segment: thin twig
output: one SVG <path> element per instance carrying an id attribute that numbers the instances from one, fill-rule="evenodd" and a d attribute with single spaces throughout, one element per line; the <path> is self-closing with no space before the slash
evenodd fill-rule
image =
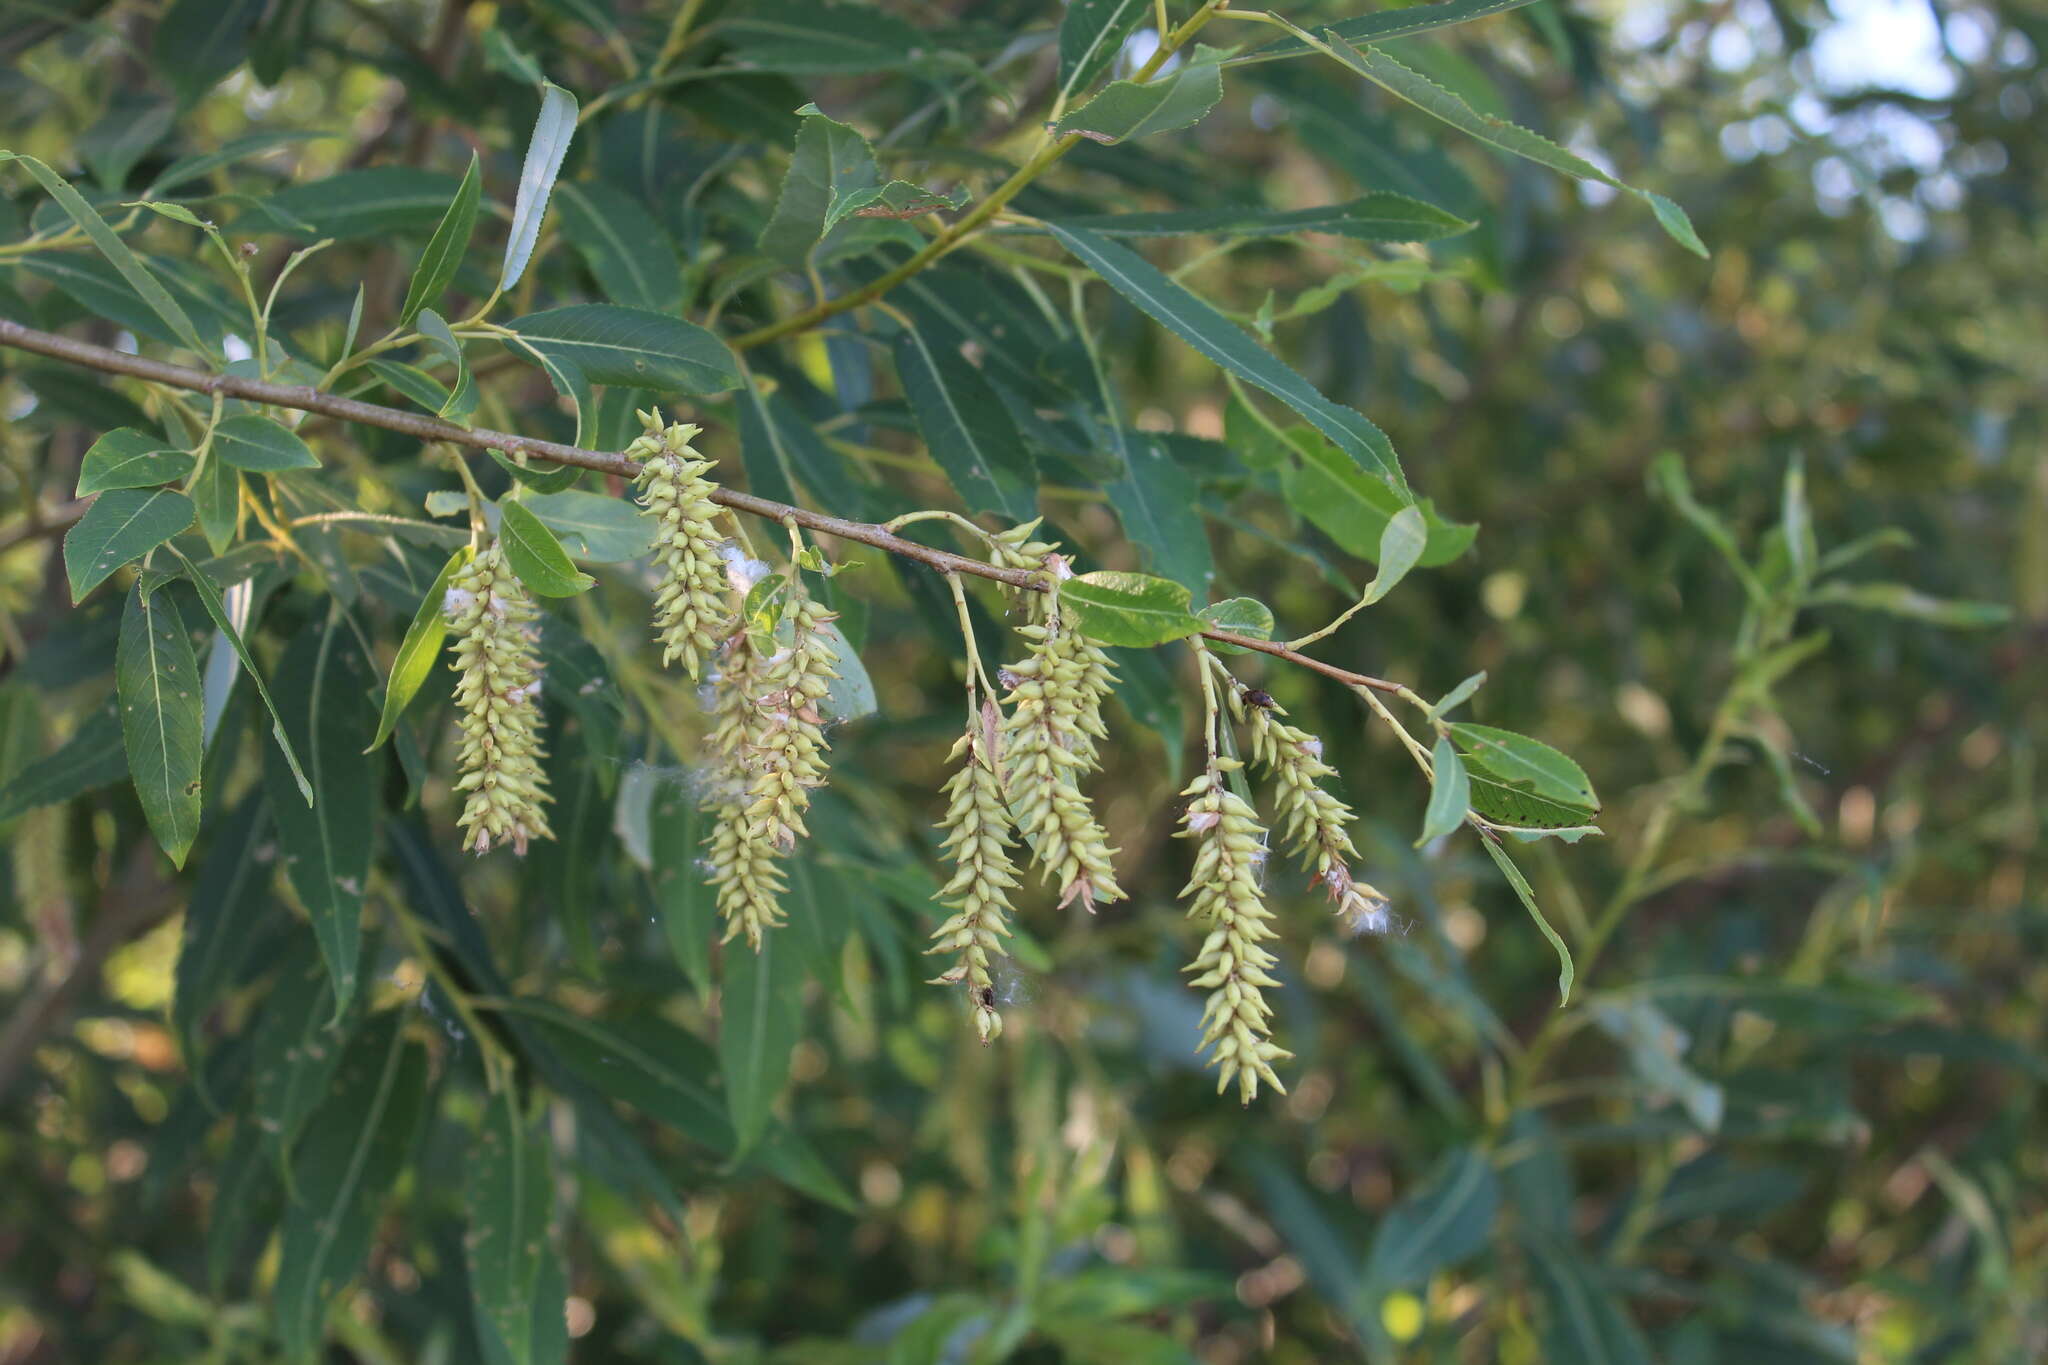
<path id="1" fill-rule="evenodd" d="M 441 441 L 477 449 L 492 449 L 595 470 L 631 480 L 642 465 L 627 457 L 489 429 L 460 427 L 431 417 L 325 393 L 307 386 L 283 385 L 240 376 L 210 374 L 56 335 L 0 319 L 0 345 L 25 350 L 67 363 L 183 389 L 309 412 L 411 435 L 425 442 Z M 1018 588 L 1044 591 L 1038 572 L 1003 567 L 905 539 L 881 525 L 835 517 L 720 486 L 710 496 L 718 505 L 783 524 L 793 522 L 809 531 L 873 547 L 938 569 L 993 580 Z M 1274 642 L 1207 627 L 1199 633 L 1209 639 L 1286 660 L 1351 686 L 1399 696 L 1403 685 L 1343 669 Z M 85 503 L 72 504 L 82 516 Z"/>

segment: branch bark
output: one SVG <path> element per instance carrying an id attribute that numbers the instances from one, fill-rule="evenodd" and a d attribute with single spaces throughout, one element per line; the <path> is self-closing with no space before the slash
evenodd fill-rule
<path id="1" fill-rule="evenodd" d="M 114 350 L 0 319 L 0 344 L 79 366 L 181 389 L 318 414 L 414 436 L 420 440 L 528 456 L 632 479 L 641 469 L 640 463 L 627 457 L 489 429 L 462 427 L 431 417 L 326 393 L 308 386 L 281 385 L 252 378 L 209 373 Z M 719 505 L 782 524 L 793 523 L 811 532 L 865 545 L 924 564 L 939 571 L 979 577 L 1030 590 L 1044 590 L 1036 573 L 1010 569 L 906 539 L 879 525 L 831 516 L 720 486 L 711 496 Z M 1277 643 L 1208 627 L 1201 636 L 1287 661 L 1350 685 L 1390 694 L 1404 692 L 1402 685 L 1340 668 Z M 81 516 L 86 503 L 71 504 Z"/>

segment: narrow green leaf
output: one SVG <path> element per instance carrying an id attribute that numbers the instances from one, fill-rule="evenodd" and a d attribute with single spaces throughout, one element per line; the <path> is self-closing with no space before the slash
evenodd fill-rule
<path id="1" fill-rule="evenodd" d="M 998 513 L 1013 520 L 1025 520 L 1036 514 L 1037 484 L 1035 461 L 1010 415 L 979 370 L 959 354 L 932 348 L 917 328 L 907 328 L 894 347 L 898 373 L 932 457 L 942 466 L 969 511 Z"/>
<path id="2" fill-rule="evenodd" d="M 1544 916 L 1537 903 L 1532 889 L 1519 868 L 1501 846 L 1496 838 L 1483 836 L 1481 842 L 1559 959 L 1560 969 L 1558 980 L 1561 1007 L 1569 1002 L 1575 972 L 1570 949 Z"/>
<path id="3" fill-rule="evenodd" d="M 425 1105 L 428 1071 L 424 1050 L 405 1041 L 400 1010 L 379 1012 L 348 1048 L 328 1098 L 308 1124 L 292 1167 L 297 1198 L 286 1205 L 274 1297 L 279 1341 L 291 1360 L 310 1363 L 320 1349 L 328 1307 L 342 1295 L 367 1258 L 382 1198 L 396 1180 L 413 1147 Z"/>
<path id="4" fill-rule="evenodd" d="M 802 1032 L 804 971 L 800 951 L 787 933 L 764 934 L 759 952 L 730 951 L 725 960 L 718 1052 L 728 1095 L 736 1156 L 750 1152 L 768 1128 L 772 1106 L 789 1078 L 793 1052 Z"/>
<path id="5" fill-rule="evenodd" d="M 1287 451 L 1299 458 L 1282 465 L 1281 485 L 1288 504 L 1350 554 L 1361 559 L 1376 560 L 1387 540 L 1391 520 L 1408 502 L 1408 496 L 1360 467 L 1341 450 L 1308 426 L 1294 426 L 1286 430 Z M 1472 544 L 1478 529 L 1474 524 L 1448 522 L 1439 515 L 1431 499 L 1418 500 L 1429 534 L 1418 564 L 1431 568 L 1457 559 Z"/>
<path id="6" fill-rule="evenodd" d="M 325 1098 L 344 1057 L 356 1021 L 354 1012 L 336 1015 L 332 982 L 316 944 L 303 939 L 286 960 L 259 1017 L 253 1023 L 252 1089 L 254 1119 L 263 1132 L 262 1146 L 289 1181 L 292 1155 L 308 1121 Z"/>
<path id="7" fill-rule="evenodd" d="M 681 968 L 701 992 L 712 987 L 711 945 L 718 933 L 714 890 L 695 867 L 708 829 L 704 815 L 692 796 L 679 785 L 664 785 L 653 800 L 649 817 L 652 886 L 659 909 L 663 935 Z"/>
<path id="8" fill-rule="evenodd" d="M 1684 519 L 1712 544 L 1736 576 L 1750 602 L 1761 607 L 1768 599 L 1768 594 L 1756 573 L 1744 558 L 1732 532 L 1718 515 L 1697 501 L 1681 458 L 1676 452 L 1666 451 L 1655 457 L 1650 468 L 1652 485 L 1669 500 Z"/>
<path id="9" fill-rule="evenodd" d="M 520 1111 L 516 1088 L 508 1083 L 489 1099 L 470 1161 L 463 1195 L 468 1226 L 465 1242 L 472 1293 L 479 1311 L 496 1332 L 513 1365 L 534 1365 L 534 1297 L 548 1249 L 554 1200 L 546 1129 L 528 1123 Z"/>
<path id="10" fill-rule="evenodd" d="M 119 703 L 111 699 L 108 704 L 90 714 L 56 751 L 21 768 L 0 790 L 0 825 L 5 825 L 27 811 L 62 802 L 116 782 L 130 775 Z"/>
<path id="11" fill-rule="evenodd" d="M 1190 612 L 1190 595 L 1185 585 L 1152 576 L 1116 571 L 1098 571 L 1066 581 L 1060 588 L 1061 601 L 1073 609 L 1083 634 L 1105 645 L 1141 648 L 1154 646 L 1199 633 L 1204 622 Z"/>
<path id="12" fill-rule="evenodd" d="M 592 563 L 613 563 L 638 559 L 651 551 L 654 528 L 646 515 L 632 503 L 620 497 L 579 491 L 524 496 L 520 502 L 560 537 L 564 545 L 575 558 Z"/>
<path id="13" fill-rule="evenodd" d="M 229 643 L 253 682 L 265 707 L 273 719 L 273 735 L 307 805 L 313 805 L 313 790 L 285 732 L 279 709 L 241 632 L 236 626 L 219 591 L 204 571 L 174 546 L 172 551 L 183 564 L 206 612 Z"/>
<path id="14" fill-rule="evenodd" d="M 329 238 L 340 241 L 405 234 L 427 234 L 440 223 L 460 184 L 459 178 L 451 173 L 404 166 L 382 166 L 341 172 L 324 179 L 291 184 L 260 201 L 235 226 L 242 231 L 273 231 L 300 237 Z"/>
<path id="15" fill-rule="evenodd" d="M 691 323 L 643 309 L 585 303 L 528 315 L 511 322 L 511 329 L 539 351 L 556 360 L 569 362 L 588 382 L 644 389 L 658 393 L 705 395 L 731 389 L 741 382 L 733 355 L 715 335 Z"/>
<path id="16" fill-rule="evenodd" d="M 1537 0 L 1446 0 L 1442 3 L 1416 5 L 1371 13 L 1333 25 L 1327 32 L 1352 44 L 1376 43 L 1432 31 L 1517 9 Z M 1314 51 L 1306 42 L 1290 37 L 1267 45 L 1231 62 L 1235 66 L 1303 56 Z"/>
<path id="17" fill-rule="evenodd" d="M 2012 608 L 2001 603 L 1933 598 L 1905 584 L 1892 582 L 1826 583 L 1809 594 L 1807 600 L 1811 605 L 1838 605 L 1883 613 L 1943 627 L 1962 629 L 1988 629 L 2006 625 L 2012 620 Z"/>
<path id="18" fill-rule="evenodd" d="M 256 946 L 260 921 L 272 903 L 268 892 L 276 864 L 269 850 L 272 824 L 265 795 L 259 787 L 230 812 L 212 836 L 183 919 L 180 950 L 175 970 L 171 1023 L 189 1073 L 202 1079 L 200 1026 Z"/>
<path id="19" fill-rule="evenodd" d="M 224 419 L 214 430 L 211 454 L 236 468 L 261 473 L 275 473 L 294 469 L 319 467 L 319 462 L 305 442 L 295 432 L 270 419 L 250 413 Z"/>
<path id="20" fill-rule="evenodd" d="M 524 159 L 498 287 L 501 293 L 512 289 L 524 274 L 536 244 L 551 192 L 577 125 L 578 105 L 574 96 L 561 87 L 548 82 L 542 86 L 542 102 Z"/>
<path id="21" fill-rule="evenodd" d="M 455 378 L 448 396 L 436 414 L 466 427 L 469 415 L 475 410 L 479 399 L 461 344 L 446 321 L 433 308 L 422 308 L 415 321 L 417 329 L 435 351 L 455 369 Z"/>
<path id="22" fill-rule="evenodd" d="M 111 489 L 150 488 L 187 477 L 195 462 L 189 453 L 166 445 L 162 438 L 130 428 L 119 428 L 100 437 L 82 458 L 76 494 L 79 498 Z"/>
<path id="23" fill-rule="evenodd" d="M 1453 833 L 1462 825 L 1470 805 L 1470 781 L 1464 764 L 1447 738 L 1439 735 L 1434 747 L 1432 762 L 1433 771 L 1432 794 L 1426 810 L 1423 831 L 1415 843 L 1418 848 L 1434 839 Z"/>
<path id="24" fill-rule="evenodd" d="M 194 505 L 182 494 L 165 489 L 117 489 L 100 494 L 64 538 L 64 559 L 75 605 L 112 574 L 189 527 L 194 519 Z"/>
<path id="25" fill-rule="evenodd" d="M 427 590 L 397 651 L 385 690 L 378 727 L 370 748 L 374 750 L 383 745 L 431 672 L 448 631 L 445 598 L 455 576 L 469 563 L 474 551 L 466 545 L 453 554 Z"/>
<path id="26" fill-rule="evenodd" d="M 1469 676 L 1430 707 L 1430 717 L 1436 720 L 1471 698 L 1486 681 L 1487 674 L 1483 671 Z"/>
<path id="27" fill-rule="evenodd" d="M 1069 97 L 1092 84 L 1115 60 L 1129 37 L 1150 13 L 1149 0 L 1072 0 L 1064 12 L 1059 30 L 1060 84 L 1062 96 Z"/>
<path id="28" fill-rule="evenodd" d="M 435 304 L 452 279 L 466 252 L 472 237 L 481 196 L 480 165 L 474 151 L 465 174 L 413 273 L 399 318 L 400 327 L 409 326 L 422 308 Z"/>
<path id="29" fill-rule="evenodd" d="M 1195 473 L 1181 464 L 1166 441 L 1144 432 L 1118 432 L 1125 466 L 1124 477 L 1103 487 L 1130 541 L 1138 548 L 1140 568 L 1185 584 L 1196 599 L 1207 598 L 1214 575 L 1213 556 L 1201 505 L 1201 489 Z"/>
<path id="30" fill-rule="evenodd" d="M 1450 727 L 1461 751 L 1477 765 L 1505 783 L 1527 789 L 1550 800 L 1596 813 L 1600 807 L 1599 799 L 1582 768 L 1574 760 L 1545 743 L 1511 731 L 1465 722 Z"/>
<path id="31" fill-rule="evenodd" d="M 203 355 L 206 351 L 187 313 L 90 204 L 64 179 L 37 158 L 0 150 L 0 161 L 16 158 L 58 203 L 113 266 L 186 347 Z"/>
<path id="32" fill-rule="evenodd" d="M 1570 1361 L 1577 1365 L 1652 1365 L 1658 1358 L 1629 1317 L 1620 1298 L 1600 1283 L 1595 1268 L 1574 1246 L 1530 1238 L 1526 1258 L 1537 1292 L 1545 1307 L 1541 1360 Z"/>
<path id="33" fill-rule="evenodd" d="M 142 197 L 151 199 L 163 197 L 178 188 L 224 167 L 291 143 L 341 137 L 340 133 L 314 130 L 278 130 L 247 134 L 229 139 L 213 151 L 193 154 L 173 161 L 142 192 Z"/>
<path id="34" fill-rule="evenodd" d="M 1207 114 L 1222 98 L 1220 62 L 1231 53 L 1198 44 L 1195 56 L 1147 82 L 1114 81 L 1085 105 L 1062 118 L 1053 130 L 1060 136 L 1078 134 L 1096 142 L 1113 144 L 1192 126 Z"/>
<path id="35" fill-rule="evenodd" d="M 1085 229 L 1107 237 L 1152 237 L 1198 235 L 1237 238 L 1281 237 L 1298 233 L 1323 233 L 1372 242 L 1427 242 L 1467 232 L 1476 225 L 1435 205 L 1398 193 L 1376 191 L 1347 202 L 1296 210 L 1271 210 L 1254 206 L 1063 217 L 1058 220 L 1067 227 Z"/>
<path id="36" fill-rule="evenodd" d="M 378 358 L 366 361 L 366 367 L 383 382 L 402 396 L 428 412 L 437 415 L 449 406 L 452 395 L 449 389 L 426 371 L 405 363 Z"/>
<path id="37" fill-rule="evenodd" d="M 151 831 L 175 865 L 182 867 L 200 825 L 203 750 L 201 692 L 197 665 L 186 628 L 171 597 L 148 591 L 138 582 L 124 606 L 117 655 L 116 676 L 124 742 L 133 781 Z"/>
<path id="38" fill-rule="evenodd" d="M 1518 831 L 1572 832 L 1589 828 L 1596 812 L 1583 806 L 1558 802 L 1536 794 L 1527 788 L 1502 782 L 1488 770 L 1476 769 L 1476 764 L 1467 769 L 1471 785 L 1470 808 L 1492 824 Z"/>
<path id="39" fill-rule="evenodd" d="M 577 569 L 551 530 L 520 502 L 501 502 L 500 540 L 511 568 L 526 586 L 538 594 L 549 597 L 573 596 L 590 588 L 597 580 Z"/>
<path id="40" fill-rule="evenodd" d="M 664 313 L 678 312 L 683 305 L 683 277 L 675 245 L 664 228 L 637 198 L 604 181 L 567 181 L 557 186 L 557 204 L 563 237 L 577 250 L 603 289 L 615 303 L 638 306 Z"/>
<path id="41" fill-rule="evenodd" d="M 336 1016 L 352 1004 L 358 984 L 362 908 L 375 840 L 378 765 L 366 752 L 374 731 L 375 674 L 338 609 L 320 628 L 303 631 L 288 648 L 277 675 L 283 723 L 295 749 L 303 755 L 316 802 L 310 809 L 298 799 L 279 750 L 268 751 L 266 773 L 289 883 L 308 914 L 334 984 Z"/>
<path id="42" fill-rule="evenodd" d="M 1477 139 L 1566 175 L 1596 182 L 1646 199 L 1661 226 L 1676 242 L 1703 258 L 1709 254 L 1681 209 L 1666 197 L 1634 189 L 1590 162 L 1537 133 L 1506 120 L 1474 110 L 1464 99 L 1380 50 L 1352 46 L 1334 30 L 1325 30 L 1322 36 L 1336 59 L 1388 92 Z"/>
<path id="43" fill-rule="evenodd" d="M 1362 1292 L 1375 1301 L 1391 1290 L 1421 1286 L 1439 1271 L 1475 1255 L 1489 1243 L 1501 1200 L 1501 1186 L 1488 1153 L 1473 1145 L 1447 1152 L 1421 1184 L 1388 1210 L 1377 1227 L 1362 1276 Z"/>
<path id="44" fill-rule="evenodd" d="M 1389 438 L 1360 413 L 1331 401 L 1215 309 L 1128 249 L 1092 232 L 1049 223 L 1053 235 L 1129 301 L 1223 368 L 1283 401 L 1326 434 L 1365 471 L 1385 482 L 1403 505 L 1411 501 Z"/>

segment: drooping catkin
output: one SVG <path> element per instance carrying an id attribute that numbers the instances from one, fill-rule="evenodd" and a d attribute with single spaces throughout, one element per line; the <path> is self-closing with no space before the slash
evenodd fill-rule
<path id="1" fill-rule="evenodd" d="M 724 540 L 714 530 L 715 504 L 710 500 L 716 486 L 703 475 L 713 466 L 689 444 L 702 428 L 692 424 L 663 425 L 659 410 L 638 413 L 647 431 L 624 452 L 645 464 L 637 478 L 641 505 L 655 526 L 654 556 L 662 574 L 654 602 L 653 622 L 666 664 L 679 657 L 692 678 L 699 676 L 701 662 L 711 656 L 734 616 L 733 596 L 721 547 Z"/>
<path id="2" fill-rule="evenodd" d="M 987 740 L 997 722 L 988 702 L 949 755 L 961 764 L 947 784 L 948 810 L 940 825 L 946 836 L 941 845 L 954 864 L 954 874 L 938 897 L 954 913 L 934 931 L 930 953 L 958 953 L 956 964 L 930 984 L 966 983 L 980 1039 L 986 1044 L 1002 1032 L 990 962 L 1007 954 L 1001 938 L 1008 936 L 1009 893 L 1017 884 L 1014 864 L 1006 848 L 1012 826 Z"/>
<path id="3" fill-rule="evenodd" d="M 1209 991 L 1204 1008 L 1200 1048 L 1211 1048 L 1209 1063 L 1219 1068 L 1218 1094 L 1236 1081 L 1242 1101 L 1249 1105 L 1262 1081 L 1283 1094 L 1285 1089 L 1270 1065 L 1293 1055 L 1271 1041 L 1270 1010 L 1262 990 L 1280 984 L 1269 974 L 1277 959 L 1261 945 L 1275 936 L 1260 889 L 1259 868 L 1265 854 L 1265 833 L 1250 806 L 1228 789 L 1217 768 L 1211 768 L 1181 792 L 1192 799 L 1183 816 L 1181 837 L 1197 840 L 1194 870 L 1181 896 L 1190 899 L 1189 917 L 1208 932 L 1188 972 L 1193 974 L 1192 988 Z"/>
<path id="4" fill-rule="evenodd" d="M 543 807 L 549 801 L 539 739 L 541 674 L 537 651 L 536 607 L 524 586 L 511 571 L 495 542 L 480 551 L 452 582 L 442 606 L 451 623 L 458 680 L 455 693 L 460 733 L 458 790 L 467 794 L 460 820 L 464 846 L 480 854 L 507 841 L 523 856 L 531 839 L 552 837 Z"/>
<path id="5" fill-rule="evenodd" d="M 1059 888 L 1062 908 L 1077 899 L 1092 912 L 1098 904 L 1124 898 L 1111 867 L 1112 848 L 1077 780 L 1095 765 L 1095 742 L 1102 734 L 1099 693 L 1093 691 L 1091 652 L 1099 654 L 1063 616 L 1049 616 L 1045 622 L 1018 628 L 1032 646 L 1028 658 L 1002 671 L 1010 709 L 1002 724 L 1003 776 L 1018 826 L 1031 845 L 1034 861 Z"/>
<path id="6" fill-rule="evenodd" d="M 808 833 L 803 820 L 812 792 L 827 778 L 823 717 L 819 708 L 836 676 L 837 652 L 826 629 L 834 615 L 806 596 L 788 605 L 771 654 L 762 655 L 766 641 L 738 631 L 727 646 L 710 741 L 717 781 L 714 828 L 707 841 L 707 859 L 728 941 L 742 932 L 757 950 L 764 932 L 785 922 L 778 897 L 786 885 L 776 861 Z"/>
<path id="7" fill-rule="evenodd" d="M 1337 773 L 1323 758 L 1323 741 L 1282 719 L 1286 712 L 1261 694 L 1254 701 L 1233 690 L 1230 705 L 1247 723 L 1252 758 L 1273 778 L 1275 825 L 1312 872 L 1313 882 L 1327 890 L 1337 914 L 1353 931 L 1380 931 L 1386 927 L 1388 900 L 1374 886 L 1356 880 L 1351 865 L 1357 853 L 1347 830 L 1356 813 L 1322 784 Z"/>

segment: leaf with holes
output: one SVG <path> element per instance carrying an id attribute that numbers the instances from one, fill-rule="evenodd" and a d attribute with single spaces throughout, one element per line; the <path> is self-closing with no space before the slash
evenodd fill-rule
<path id="1" fill-rule="evenodd" d="M 120 428 L 102 435 L 83 456 L 75 496 L 82 497 L 108 490 L 155 487 L 187 477 L 195 465 L 191 454 L 169 446 L 160 438 L 131 428 Z"/>
<path id="2" fill-rule="evenodd" d="M 65 566 L 75 605 L 112 574 L 188 528 L 194 520 L 194 505 L 182 494 L 166 489 L 117 489 L 98 495 L 80 520 L 65 535 L 63 545 Z"/>

